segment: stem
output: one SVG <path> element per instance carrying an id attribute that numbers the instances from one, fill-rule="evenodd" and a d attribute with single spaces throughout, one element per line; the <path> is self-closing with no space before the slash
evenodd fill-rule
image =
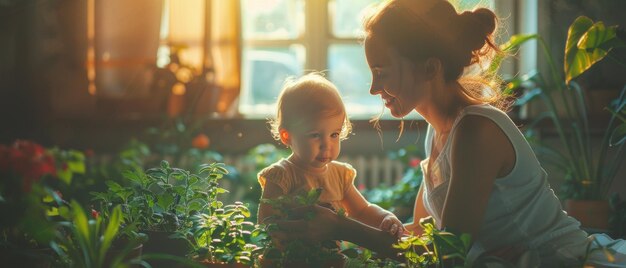
<path id="1" fill-rule="evenodd" d="M 589 168 L 589 164 L 591 161 L 587 155 L 587 154 L 582 152 L 582 151 L 585 147 L 583 141 L 582 133 L 579 128 L 575 125 L 572 129 L 574 130 L 575 138 L 578 143 L 577 143 L 581 150 L 582 156 L 577 159 L 579 159 L 578 161 L 582 167 L 582 171 L 584 176 L 583 180 L 588 180 L 593 182 L 597 182 L 597 178 L 590 178 L 591 174 Z M 591 190 L 591 194 L 595 193 L 595 188 L 599 187 L 593 183 L 590 187 L 592 188 Z"/>
<path id="2" fill-rule="evenodd" d="M 624 145 L 625 147 L 626 143 L 622 143 L 617 150 L 617 154 L 615 164 L 611 167 L 609 167 L 609 171 L 606 174 L 606 180 L 604 185 L 602 189 L 602 193 L 607 193 L 612 183 L 612 182 L 615 178 L 617 172 L 625 161 L 620 161 L 622 158 L 623 160 L 626 155 L 626 150 L 624 150 Z"/>
<path id="3" fill-rule="evenodd" d="M 184 199 L 185 206 L 184 207 L 185 211 L 184 215 L 186 219 L 187 218 L 188 212 L 188 201 L 187 194 L 189 190 L 189 175 L 186 175 L 185 178 L 185 183 L 186 185 L 183 199 Z"/>
<path id="4" fill-rule="evenodd" d="M 578 168 L 578 165 L 574 162 L 574 158 L 577 154 L 573 151 L 574 148 L 573 144 L 570 144 L 570 141 L 565 134 L 563 127 L 556 113 L 556 106 L 551 96 L 546 92 L 542 90 L 541 93 L 545 105 L 548 106 L 550 116 L 554 124 L 563 147 L 567 149 L 570 157 L 566 158 L 569 164 L 569 168 L 573 171 L 575 176 L 579 179 L 581 178 L 581 172 Z"/>
<path id="5" fill-rule="evenodd" d="M 585 179 L 580 177 L 584 173 L 579 168 L 579 166 L 574 163 L 573 160 L 577 154 L 574 150 L 576 143 L 572 144 L 569 143 L 569 139 L 566 138 L 564 131 L 557 113 L 557 109 L 551 94 L 542 89 L 541 94 L 546 97 L 549 108 L 553 111 L 552 118 L 562 143 L 565 148 L 567 148 L 572 159 L 570 159 L 570 165 L 577 177 L 577 179 Z M 555 66 L 554 59 L 542 37 L 537 37 L 550 67 L 550 72 L 555 86 L 561 95 L 569 119 L 578 119 L 579 122 L 581 118 L 577 118 L 572 115 L 572 110 L 566 97 L 564 94 L 564 90 L 562 82 L 563 80 L 560 76 Z M 584 148 L 579 148 L 581 154 Z"/>

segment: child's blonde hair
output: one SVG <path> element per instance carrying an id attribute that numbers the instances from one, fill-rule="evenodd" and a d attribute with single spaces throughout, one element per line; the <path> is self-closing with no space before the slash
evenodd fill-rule
<path id="1" fill-rule="evenodd" d="M 340 139 L 346 139 L 352 130 L 351 124 L 347 115 L 345 107 L 338 90 L 335 85 L 330 82 L 319 73 L 315 72 L 301 76 L 299 79 L 294 77 L 287 78 L 278 97 L 276 117 L 269 120 L 272 134 L 275 140 L 280 140 L 280 129 L 292 130 L 317 118 L 334 116 L 343 114 L 344 118 L 344 123 L 340 135 Z"/>

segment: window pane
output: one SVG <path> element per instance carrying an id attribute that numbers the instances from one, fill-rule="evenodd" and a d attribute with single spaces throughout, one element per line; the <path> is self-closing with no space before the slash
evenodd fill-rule
<path id="1" fill-rule="evenodd" d="M 242 26 L 244 39 L 293 39 L 298 37 L 304 27 L 304 0 L 242 0 L 241 6 L 242 12 Z"/>
<path id="2" fill-rule="evenodd" d="M 459 11 L 472 10 L 476 8 L 483 7 L 488 8 L 493 10 L 494 6 L 493 0 L 448 0 L 456 7 L 457 11 Z"/>
<path id="3" fill-rule="evenodd" d="M 341 44 L 329 46 L 328 65 L 329 63 L 329 79 L 335 83 L 342 94 L 350 116 L 361 115 L 369 115 L 376 114 L 382 111 L 383 107 L 380 97 L 369 95 L 369 86 L 371 82 L 371 73 L 366 62 L 364 50 L 363 46 L 358 44 L 347 45 Z"/>
<path id="4" fill-rule="evenodd" d="M 240 112 L 246 114 L 251 114 L 266 115 L 274 113 L 274 104 L 285 79 L 290 76 L 297 76 L 302 74 L 304 63 L 304 48 L 299 45 L 293 45 L 288 47 L 266 47 L 244 48 L 243 55 L 242 93 L 241 97 Z"/>
<path id="5" fill-rule="evenodd" d="M 329 17 L 332 21 L 332 32 L 334 36 L 344 38 L 350 38 L 359 37 L 362 31 L 361 12 L 369 5 L 376 2 L 380 2 L 377 0 L 331 0 L 329 3 Z"/>

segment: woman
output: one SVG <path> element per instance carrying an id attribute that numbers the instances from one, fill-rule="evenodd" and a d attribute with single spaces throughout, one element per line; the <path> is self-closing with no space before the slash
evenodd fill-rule
<path id="1" fill-rule="evenodd" d="M 497 52 L 497 46 L 492 42 L 497 20 L 493 12 L 484 8 L 459 14 L 449 2 L 442 0 L 394 0 L 386 2 L 365 20 L 365 54 L 373 76 L 370 94 L 380 96 L 394 117 L 401 118 L 415 109 L 429 124 L 425 145 L 426 158 L 421 164 L 424 174 L 424 182 L 417 192 L 413 223 L 405 226 L 409 232 L 420 233 L 419 219 L 431 215 L 438 227 L 472 235 L 473 243 L 469 258 L 474 259 L 483 254 L 495 253 L 513 262 L 523 252 L 530 253 L 540 261 L 542 267 L 576 266 L 585 253 L 589 235 L 579 228 L 579 223 L 562 211 L 560 203 L 547 182 L 547 175 L 520 131 L 505 113 L 506 103 L 496 87 L 491 87 L 490 77 L 474 77 L 462 76 L 469 67 L 486 61 Z M 384 254 L 393 255 L 394 238 L 354 220 L 341 218 L 320 207 L 312 207 L 319 215 L 311 221 L 285 222 L 279 223 L 288 232 L 280 235 L 318 239 L 332 238 L 351 241 Z M 624 261 L 624 255 L 616 255 L 619 261 Z M 620 241 L 625 252 L 626 242 Z"/>

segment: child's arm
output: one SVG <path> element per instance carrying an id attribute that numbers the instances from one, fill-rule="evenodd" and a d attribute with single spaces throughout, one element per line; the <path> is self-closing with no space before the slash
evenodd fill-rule
<path id="1" fill-rule="evenodd" d="M 420 235 L 424 232 L 422 228 L 419 224 L 419 221 L 423 218 L 427 217 L 429 215 L 424 206 L 423 199 L 423 192 L 424 182 L 420 186 L 415 202 L 413 213 L 413 222 L 409 223 L 405 225 L 405 229 L 409 232 L 415 235 Z"/>
<path id="2" fill-rule="evenodd" d="M 379 228 L 384 231 L 388 232 L 399 237 L 405 232 L 402 224 L 393 213 L 383 209 L 377 205 L 369 203 L 361 194 L 354 185 L 351 185 L 344 196 L 342 204 L 346 209 L 349 216 L 368 225 Z"/>
<path id="3" fill-rule="evenodd" d="M 268 181 L 263 189 L 261 199 L 275 199 L 283 195 L 282 189 L 276 184 Z M 272 209 L 271 205 L 261 202 L 260 201 L 257 218 L 258 223 L 262 224 L 267 218 L 273 215 L 278 214 Z"/>

